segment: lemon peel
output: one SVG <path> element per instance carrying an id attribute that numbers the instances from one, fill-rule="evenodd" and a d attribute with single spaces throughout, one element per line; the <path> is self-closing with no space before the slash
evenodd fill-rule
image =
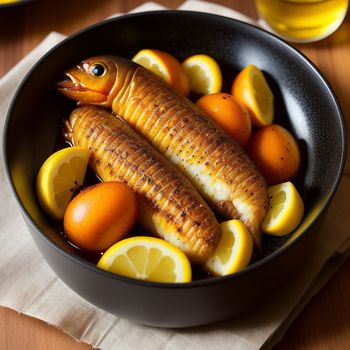
<path id="1" fill-rule="evenodd" d="M 239 271 L 246 267 L 249 263 L 253 252 L 253 241 L 249 232 L 242 222 L 238 220 L 231 220 L 220 223 L 222 233 L 222 237 L 212 255 L 205 263 L 203 268 L 217 276 L 222 276 L 234 273 Z"/>
<path id="2" fill-rule="evenodd" d="M 202 54 L 199 54 L 188 57 L 182 64 L 187 75 L 189 79 L 191 90 L 196 93 L 201 94 L 208 94 L 217 93 L 221 91 L 222 85 L 222 74 L 219 66 L 217 62 L 211 57 L 207 55 Z"/>
<path id="3" fill-rule="evenodd" d="M 164 240 L 158 238 L 143 236 L 136 236 L 119 241 L 108 249 L 101 258 L 97 265 L 101 269 L 117 274 L 133 278 L 147 281 L 169 283 L 181 283 L 190 282 L 192 277 L 191 265 L 185 254 L 178 248 L 169 243 Z"/>
<path id="4" fill-rule="evenodd" d="M 295 186 L 290 182 L 285 182 L 280 184 L 268 187 L 268 194 L 270 198 L 270 207 L 267 213 L 264 221 L 262 225 L 262 231 L 267 234 L 278 236 L 283 236 L 292 232 L 299 224 L 303 218 L 304 210 L 304 204 Z"/>
<path id="5" fill-rule="evenodd" d="M 68 147 L 60 150 L 54 153 L 44 162 L 39 171 L 36 181 L 36 189 L 39 202 L 42 208 L 47 214 L 58 220 L 64 219 L 63 218 L 65 211 L 74 193 L 83 183 L 90 153 L 86 150 L 79 147 Z"/>

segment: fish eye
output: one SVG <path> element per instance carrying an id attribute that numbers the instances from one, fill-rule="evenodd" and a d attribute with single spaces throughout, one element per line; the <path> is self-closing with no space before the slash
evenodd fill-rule
<path id="1" fill-rule="evenodd" d="M 100 62 L 96 63 L 93 63 L 89 68 L 89 70 L 90 74 L 96 77 L 101 77 L 106 74 L 107 70 L 107 69 L 106 65 Z"/>

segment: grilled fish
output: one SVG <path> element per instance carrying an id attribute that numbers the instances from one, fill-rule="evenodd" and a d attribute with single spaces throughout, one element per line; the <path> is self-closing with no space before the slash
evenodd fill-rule
<path id="1" fill-rule="evenodd" d="M 193 263 L 203 263 L 212 254 L 220 239 L 221 235 L 220 227 L 213 213 L 204 200 L 190 182 L 170 163 L 132 129 L 128 124 L 101 108 L 93 106 L 84 106 L 76 109 L 71 113 L 66 132 L 67 138 L 73 144 L 90 150 L 91 154 L 89 164 L 98 176 L 104 181 L 120 181 L 126 183 L 137 195 L 139 203 L 139 212 L 138 219 L 141 225 L 153 234 L 161 237 L 178 247 L 188 256 Z"/>
<path id="2" fill-rule="evenodd" d="M 190 101 L 171 88 L 168 84 L 146 69 L 127 59 L 113 56 L 100 56 L 87 59 L 65 72 L 68 78 L 58 83 L 58 88 L 61 93 L 81 103 L 88 103 L 111 108 L 113 112 L 119 115 L 160 152 L 181 170 L 216 211 L 226 219 L 236 218 L 241 220 L 251 232 L 256 246 L 260 246 L 260 229 L 269 204 L 266 182 L 240 146 Z"/>

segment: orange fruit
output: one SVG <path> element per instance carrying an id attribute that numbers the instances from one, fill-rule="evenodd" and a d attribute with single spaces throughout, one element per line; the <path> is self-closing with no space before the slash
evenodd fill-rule
<path id="1" fill-rule="evenodd" d="M 80 248 L 91 251 L 101 251 L 105 250 L 125 236 L 135 223 L 137 212 L 137 202 L 135 194 L 128 186 L 123 183 L 117 182 L 105 182 L 87 188 L 78 194 L 69 204 L 64 216 L 64 231 L 70 241 Z"/>
<path id="2" fill-rule="evenodd" d="M 296 174 L 300 166 L 300 152 L 295 138 L 283 127 L 275 124 L 272 124 L 259 129 L 252 135 L 249 143 L 246 149 L 248 154 L 267 181 L 268 185 L 278 184 L 289 180 Z"/>
<path id="3" fill-rule="evenodd" d="M 245 105 L 249 112 L 253 126 L 260 127 L 268 125 L 272 123 L 274 110 L 273 105 L 273 93 L 268 85 L 264 76 L 260 69 L 253 65 L 249 65 L 239 73 L 233 82 L 231 90 L 232 95 Z"/>
<path id="4" fill-rule="evenodd" d="M 175 89 L 185 96 L 188 96 L 190 92 L 190 87 L 189 80 L 181 64 L 175 57 L 170 54 L 160 50 L 152 49 L 143 49 L 138 52 L 133 58 L 132 60 L 147 69 L 151 71 L 161 78 L 169 84 Z"/>
<path id="5" fill-rule="evenodd" d="M 196 103 L 197 106 L 210 117 L 224 130 L 235 139 L 243 148 L 247 143 L 251 134 L 251 120 L 247 109 L 235 98 L 231 95 L 226 93 L 216 93 L 202 96 Z"/>

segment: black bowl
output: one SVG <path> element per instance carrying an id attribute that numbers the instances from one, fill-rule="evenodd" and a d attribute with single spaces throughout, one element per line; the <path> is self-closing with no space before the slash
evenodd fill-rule
<path id="1" fill-rule="evenodd" d="M 68 38 L 47 53 L 35 66 L 26 77 L 14 97 L 7 116 L 4 139 L 4 157 L 8 179 L 34 241 L 51 267 L 63 281 L 81 296 L 99 307 L 119 316 L 144 324 L 165 327 L 184 327 L 209 323 L 229 317 L 248 309 L 270 297 L 293 272 L 306 255 L 317 235 L 317 227 L 320 223 L 339 183 L 345 160 L 345 135 L 342 114 L 333 92 L 318 70 L 302 55 L 279 38 L 245 23 L 218 16 L 193 12 L 163 11 L 130 15 L 105 21 Z M 305 203 L 305 216 L 300 226 L 287 241 L 282 239 L 266 240 L 263 256 L 241 272 L 226 277 L 198 280 L 188 284 L 165 284 L 137 281 L 100 270 L 93 264 L 80 257 L 63 239 L 59 229 L 41 211 L 35 195 L 35 177 L 42 163 L 58 146 L 59 125 L 62 118 L 67 117 L 74 104 L 55 92 L 54 83 L 60 80 L 63 70 L 84 58 L 100 54 L 113 54 L 130 58 L 141 48 L 155 48 L 167 51 L 182 59 L 196 53 L 206 53 L 214 57 L 221 65 L 225 79 L 224 89 L 229 92 L 229 84 L 240 69 L 249 64 L 254 64 L 263 70 L 275 94 L 276 122 L 285 126 L 297 137 L 302 153 L 302 166 L 298 177 L 295 181 Z"/>

